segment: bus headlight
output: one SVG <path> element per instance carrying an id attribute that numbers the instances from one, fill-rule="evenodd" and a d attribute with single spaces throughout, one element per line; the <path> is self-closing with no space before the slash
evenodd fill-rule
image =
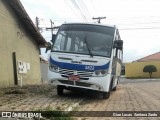
<path id="1" fill-rule="evenodd" d="M 49 70 L 50 68 L 50 71 L 54 72 L 58 72 L 59 68 L 59 67 L 55 65 L 50 63 Z"/>
<path id="2" fill-rule="evenodd" d="M 95 73 L 96 77 L 97 76 L 102 72 L 100 70 L 96 70 Z"/>
<path id="3" fill-rule="evenodd" d="M 103 69 L 105 70 L 96 70 L 94 73 L 95 78 L 97 75 L 97 77 L 104 76 L 108 74 L 108 69 Z"/>
<path id="4" fill-rule="evenodd" d="M 101 74 L 104 75 L 108 73 L 108 70 L 101 70 Z"/>

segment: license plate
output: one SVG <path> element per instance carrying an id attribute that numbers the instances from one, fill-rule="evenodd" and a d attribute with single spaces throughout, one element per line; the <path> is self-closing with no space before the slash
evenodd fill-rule
<path id="1" fill-rule="evenodd" d="M 72 75 L 68 77 L 69 80 L 73 80 L 76 81 L 80 80 L 80 77 L 77 75 Z"/>

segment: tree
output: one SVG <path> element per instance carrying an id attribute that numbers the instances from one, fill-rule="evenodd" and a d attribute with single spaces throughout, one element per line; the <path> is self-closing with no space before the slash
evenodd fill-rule
<path id="1" fill-rule="evenodd" d="M 148 72 L 151 79 L 152 75 L 152 72 L 157 72 L 157 69 L 155 65 L 146 65 L 145 67 L 144 65 L 143 72 Z"/>

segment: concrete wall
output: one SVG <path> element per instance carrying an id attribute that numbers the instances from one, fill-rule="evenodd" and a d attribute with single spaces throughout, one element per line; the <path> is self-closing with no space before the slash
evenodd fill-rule
<path id="1" fill-rule="evenodd" d="M 19 74 L 18 72 L 18 77 L 19 79 L 22 75 L 23 80 L 23 84 L 31 84 L 40 83 L 41 81 L 40 67 L 39 52 L 39 48 L 32 38 L 26 31 L 24 27 L 17 18 L 10 8 L 1 0 L 0 1 L 0 87 L 4 87 L 13 86 L 14 84 L 14 77 L 13 64 L 12 53 L 15 52 L 16 52 L 17 57 L 17 61 L 21 61 L 25 62 L 30 63 L 30 70 L 27 71 L 27 74 Z"/>
<path id="2" fill-rule="evenodd" d="M 49 67 L 48 63 L 41 62 L 40 64 L 41 66 L 41 79 L 43 83 L 48 83 L 48 65 Z"/>
<path id="3" fill-rule="evenodd" d="M 149 65 L 155 65 L 157 68 L 157 72 L 154 72 L 152 73 L 152 77 L 156 78 L 160 78 L 160 61 L 151 61 L 147 62 L 140 62 L 126 63 L 125 68 L 125 76 L 128 78 L 145 78 L 149 77 L 149 73 L 144 73 L 143 70 L 144 66 Z"/>

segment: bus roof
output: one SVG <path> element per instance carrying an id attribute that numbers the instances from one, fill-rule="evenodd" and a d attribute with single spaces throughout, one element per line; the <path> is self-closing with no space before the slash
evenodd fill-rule
<path id="1" fill-rule="evenodd" d="M 109 27 L 118 28 L 114 25 L 103 24 L 97 23 L 65 23 L 61 25 L 67 25 L 76 24 L 89 25 L 93 25 L 104 26 Z"/>

